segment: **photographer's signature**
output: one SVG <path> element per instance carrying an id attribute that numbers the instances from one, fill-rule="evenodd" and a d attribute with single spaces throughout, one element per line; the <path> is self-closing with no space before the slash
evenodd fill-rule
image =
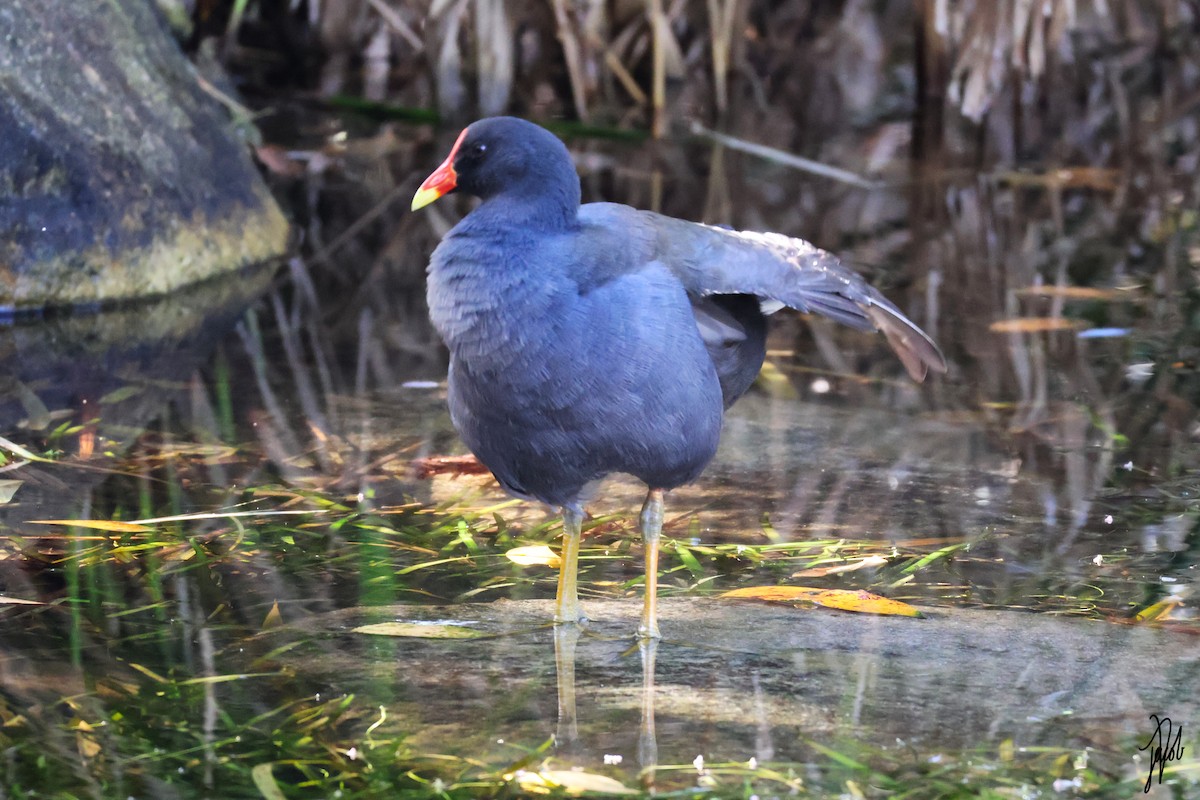
<path id="1" fill-rule="evenodd" d="M 1162 782 L 1165 768 L 1168 762 L 1182 759 L 1184 750 L 1182 743 L 1183 725 L 1175 727 L 1169 717 L 1160 717 L 1156 714 L 1151 714 L 1150 719 L 1156 726 L 1148 741 L 1138 750 L 1148 750 L 1150 754 L 1149 772 L 1143 791 L 1148 794 L 1154 781 L 1156 767 L 1159 786 Z"/>

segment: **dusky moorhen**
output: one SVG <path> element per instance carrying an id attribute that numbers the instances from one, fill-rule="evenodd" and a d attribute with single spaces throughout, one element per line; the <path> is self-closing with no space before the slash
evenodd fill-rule
<path id="1" fill-rule="evenodd" d="M 501 116 L 477 121 L 462 131 L 445 161 L 422 183 L 411 204 L 414 211 L 455 190 L 479 197 L 483 202 L 448 232 L 430 257 L 427 294 L 431 318 L 450 351 L 448 402 L 453 424 L 468 447 L 511 494 L 562 508 L 564 539 L 554 621 L 571 624 L 584 619 L 577 595 L 577 565 L 587 487 L 613 472 L 629 473 L 650 488 L 639 519 L 645 544 L 645 600 L 638 636 L 657 638 L 656 585 L 664 491 L 695 480 L 716 452 L 724 411 L 751 386 L 765 358 L 766 304 L 817 313 L 859 329 L 881 331 L 914 380 L 922 381 L 928 369 L 944 373 L 946 364 L 936 344 L 895 306 L 832 255 L 804 241 L 773 233 L 746 232 L 688 222 L 614 203 L 580 203 L 580 183 L 568 150 L 555 135 L 528 121 Z"/>

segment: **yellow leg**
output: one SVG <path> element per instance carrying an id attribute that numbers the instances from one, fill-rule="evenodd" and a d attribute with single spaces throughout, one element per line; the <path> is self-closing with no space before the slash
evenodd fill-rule
<path id="1" fill-rule="evenodd" d="M 642 638 L 660 638 L 656 615 L 657 597 L 657 582 L 659 543 L 664 516 L 663 490 L 651 488 L 648 493 L 640 517 L 645 553 L 645 586 L 644 605 L 641 624 L 638 629 L 638 636 Z"/>
<path id="2" fill-rule="evenodd" d="M 578 598 L 577 577 L 583 512 L 564 507 L 563 512 L 563 542 L 554 618 L 555 623 L 577 623 L 585 620 Z"/>

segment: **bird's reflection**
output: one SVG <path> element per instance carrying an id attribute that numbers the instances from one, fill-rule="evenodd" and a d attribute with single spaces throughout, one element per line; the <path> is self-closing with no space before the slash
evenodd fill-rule
<path id="1" fill-rule="evenodd" d="M 647 791 L 653 791 L 658 752 L 655 731 L 655 665 L 658 640 L 641 638 L 638 642 L 642 665 L 642 679 L 641 716 L 638 745 L 638 759 L 641 767 L 644 787 Z"/>
<path id="2" fill-rule="evenodd" d="M 558 724 L 556 736 L 556 746 L 560 751 L 571 752 L 576 749 L 578 742 L 578 730 L 575 694 L 575 672 L 576 646 L 581 633 L 580 626 L 575 624 L 556 624 L 554 628 L 554 639 L 558 702 Z"/>
<path id="3" fill-rule="evenodd" d="M 575 670 L 577 644 L 582 633 L 580 625 L 571 624 L 554 625 L 555 660 L 558 697 L 558 714 L 556 740 L 556 749 L 563 755 L 578 755 L 580 750 L 576 704 Z M 638 645 L 642 665 L 641 716 L 637 750 L 637 758 L 641 768 L 643 785 L 646 790 L 653 791 L 655 770 L 657 766 L 658 752 L 655 730 L 655 669 L 658 640 L 642 638 Z"/>

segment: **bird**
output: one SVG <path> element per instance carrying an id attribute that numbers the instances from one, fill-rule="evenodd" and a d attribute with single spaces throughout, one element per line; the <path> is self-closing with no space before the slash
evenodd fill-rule
<path id="1" fill-rule="evenodd" d="M 427 302 L 431 321 L 449 350 L 447 401 L 452 422 L 463 442 L 509 494 L 562 509 L 563 543 L 554 610 L 555 624 L 582 623 L 585 618 L 578 596 L 578 561 L 585 504 L 600 481 L 614 472 L 632 475 L 648 486 L 639 521 L 645 552 L 645 589 L 638 638 L 659 639 L 656 586 L 665 492 L 696 480 L 717 451 L 724 411 L 752 386 L 766 356 L 767 313 L 785 305 L 857 328 L 881 332 L 914 381 L 947 368 L 937 344 L 887 299 L 834 255 L 798 238 L 691 222 L 610 202 L 581 203 L 581 183 L 566 144 L 544 127 L 515 117 L 491 117 L 474 122 L 460 132 L 447 157 L 420 185 L 411 204 L 413 212 L 454 191 L 473 196 L 481 201 L 441 238 L 427 267 Z"/>

